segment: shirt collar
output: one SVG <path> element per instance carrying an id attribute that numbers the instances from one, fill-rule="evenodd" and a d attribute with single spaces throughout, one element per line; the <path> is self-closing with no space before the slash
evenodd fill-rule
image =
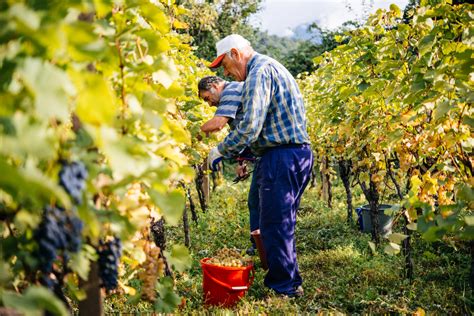
<path id="1" fill-rule="evenodd" d="M 259 53 L 254 53 L 254 54 L 250 60 L 249 61 L 247 65 L 247 77 L 248 75 L 249 74 L 251 69 L 254 65 L 255 64 L 257 59 L 258 59 Z"/>

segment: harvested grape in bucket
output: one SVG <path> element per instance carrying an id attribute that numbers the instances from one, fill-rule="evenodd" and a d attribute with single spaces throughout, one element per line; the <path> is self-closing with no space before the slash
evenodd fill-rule
<path id="1" fill-rule="evenodd" d="M 216 254 L 216 255 L 208 260 L 207 263 L 210 264 L 227 267 L 243 267 L 251 265 L 252 261 L 250 256 L 243 256 L 237 249 L 221 248 Z"/>
<path id="2" fill-rule="evenodd" d="M 250 257 L 244 256 L 236 249 L 223 248 L 217 252 L 215 256 L 211 258 L 204 258 L 200 261 L 203 272 L 203 291 L 205 303 L 209 305 L 226 306 L 232 306 L 238 302 L 245 294 L 253 282 L 254 274 L 253 263 Z"/>

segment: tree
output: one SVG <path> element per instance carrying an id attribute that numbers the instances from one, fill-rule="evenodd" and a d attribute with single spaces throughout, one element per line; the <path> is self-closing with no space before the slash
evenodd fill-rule
<path id="1" fill-rule="evenodd" d="M 218 0 L 198 1 L 194 0 L 192 1 L 182 1 L 182 6 L 191 12 L 186 20 L 189 26 L 185 32 L 192 37 L 191 45 L 197 48 L 195 52 L 197 56 L 207 60 L 211 60 L 216 57 L 215 43 L 219 40 L 228 35 L 233 33 L 237 33 L 252 41 L 255 35 L 255 30 L 248 22 L 250 16 L 259 11 L 261 0 Z"/>

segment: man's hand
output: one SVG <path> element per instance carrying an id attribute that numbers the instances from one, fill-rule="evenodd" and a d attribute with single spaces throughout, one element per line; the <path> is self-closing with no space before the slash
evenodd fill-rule
<path id="1" fill-rule="evenodd" d="M 247 175 L 248 174 L 247 169 L 247 165 L 244 163 L 238 163 L 236 168 L 236 172 L 237 176 L 241 178 Z"/>
<path id="2" fill-rule="evenodd" d="M 212 171 L 216 171 L 220 168 L 218 168 L 218 164 L 223 158 L 222 154 L 218 151 L 217 147 L 213 147 L 215 148 L 212 148 L 210 152 L 209 151 L 208 162 L 209 167 Z"/>

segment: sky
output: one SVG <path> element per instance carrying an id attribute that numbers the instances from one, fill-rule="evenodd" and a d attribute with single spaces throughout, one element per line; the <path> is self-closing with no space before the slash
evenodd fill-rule
<path id="1" fill-rule="evenodd" d="M 336 28 L 346 21 L 359 18 L 364 15 L 362 3 L 365 3 L 371 7 L 370 12 L 374 12 L 379 8 L 384 8 L 388 9 L 391 3 L 398 5 L 402 11 L 407 4 L 409 0 L 263 0 L 261 11 L 252 17 L 251 22 L 253 25 L 258 26 L 267 31 L 271 34 L 283 36 L 292 36 L 292 28 L 305 23 L 318 22 L 318 25 L 324 29 L 332 29 Z"/>

